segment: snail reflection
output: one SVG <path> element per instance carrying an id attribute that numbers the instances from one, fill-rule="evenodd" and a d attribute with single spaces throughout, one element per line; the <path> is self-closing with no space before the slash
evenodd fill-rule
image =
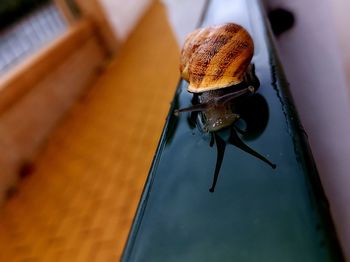
<path id="1" fill-rule="evenodd" d="M 210 144 L 217 147 L 217 158 L 212 186 L 209 191 L 214 192 L 223 159 L 226 145 L 231 144 L 252 155 L 274 168 L 277 167 L 263 156 L 245 144 L 240 136 L 247 138 L 255 136 L 266 127 L 268 116 L 268 109 L 265 99 L 256 93 L 260 83 L 255 74 L 255 65 L 250 63 L 254 52 L 254 46 L 253 41 L 248 32 L 240 25 L 230 23 L 222 25 L 209 27 L 195 30 L 187 37 L 181 53 L 180 68 L 182 78 L 189 82 L 188 91 L 193 93 L 192 106 L 175 110 L 175 114 L 186 112 L 191 112 L 191 121 L 197 126 L 210 133 L 212 138 Z M 246 126 L 244 129 L 238 126 L 243 122 Z"/>
<path id="2" fill-rule="evenodd" d="M 217 152 L 217 156 L 212 185 L 209 191 L 214 192 L 215 188 L 223 161 L 225 150 L 227 145 L 232 145 L 264 162 L 275 169 L 276 165 L 274 164 L 265 157 L 244 143 L 244 140 L 250 140 L 259 137 L 263 132 L 267 125 L 269 114 L 267 102 L 261 94 L 255 94 L 240 97 L 232 104 L 235 108 L 235 113 L 241 117 L 232 125 L 213 132 L 208 132 L 211 137 L 209 145 L 211 147 L 216 146 Z M 191 113 L 188 120 L 191 126 L 201 129 L 205 133 L 204 114 L 201 114 L 197 111 Z"/>

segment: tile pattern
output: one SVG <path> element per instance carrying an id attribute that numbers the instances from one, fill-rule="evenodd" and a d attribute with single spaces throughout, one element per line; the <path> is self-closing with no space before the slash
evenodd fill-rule
<path id="1" fill-rule="evenodd" d="M 24 179 L 17 190 L 0 210 L 0 261 L 118 261 L 122 251 L 165 120 L 178 78 L 178 47 L 167 22 L 162 4 L 154 3 L 118 55 L 91 90 L 68 115 L 51 137 L 36 164 L 33 173 Z"/>

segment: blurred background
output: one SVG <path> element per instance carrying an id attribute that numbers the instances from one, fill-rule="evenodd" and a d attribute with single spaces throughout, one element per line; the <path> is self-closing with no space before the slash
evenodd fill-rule
<path id="1" fill-rule="evenodd" d="M 1 0 L 0 6 L 0 261 L 118 261 L 128 233 L 179 78 L 179 55 L 185 36 L 197 26 L 209 0 Z M 310 0 L 306 1 L 264 0 L 262 4 L 272 23 L 276 36 L 276 42 L 296 106 L 308 135 L 324 188 L 329 199 L 338 234 L 346 254 L 350 255 L 350 194 L 348 190 L 350 183 L 350 152 L 349 89 L 350 77 L 349 18 L 350 4 L 345 0 Z"/>

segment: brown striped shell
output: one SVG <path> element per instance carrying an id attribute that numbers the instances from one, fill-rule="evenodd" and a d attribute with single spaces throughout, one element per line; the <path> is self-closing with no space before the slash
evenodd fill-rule
<path id="1" fill-rule="evenodd" d="M 252 58 L 254 50 L 253 40 L 249 34 L 242 26 L 232 23 L 198 29 L 188 35 L 186 39 L 181 53 L 180 64 L 180 69 L 182 78 L 189 82 L 188 91 L 195 93 L 219 89 L 238 84 L 243 81 L 243 77 Z"/>

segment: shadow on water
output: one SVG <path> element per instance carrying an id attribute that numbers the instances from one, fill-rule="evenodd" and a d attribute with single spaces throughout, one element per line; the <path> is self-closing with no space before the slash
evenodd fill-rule
<path id="1" fill-rule="evenodd" d="M 277 166 L 243 142 L 243 140 L 253 140 L 258 138 L 264 131 L 267 125 L 269 117 L 269 111 L 267 103 L 264 97 L 258 93 L 250 96 L 244 97 L 235 101 L 234 106 L 235 113 L 240 114 L 240 120 L 229 127 L 215 132 L 210 133 L 211 138 L 208 146 L 212 147 L 216 144 L 217 154 L 216 163 L 213 178 L 212 185 L 209 191 L 214 192 L 224 158 L 226 146 L 228 145 L 232 145 L 249 154 L 271 166 L 274 170 Z M 190 129 L 197 128 L 203 129 L 203 122 L 201 113 L 197 112 L 192 112 L 187 120 Z"/>

